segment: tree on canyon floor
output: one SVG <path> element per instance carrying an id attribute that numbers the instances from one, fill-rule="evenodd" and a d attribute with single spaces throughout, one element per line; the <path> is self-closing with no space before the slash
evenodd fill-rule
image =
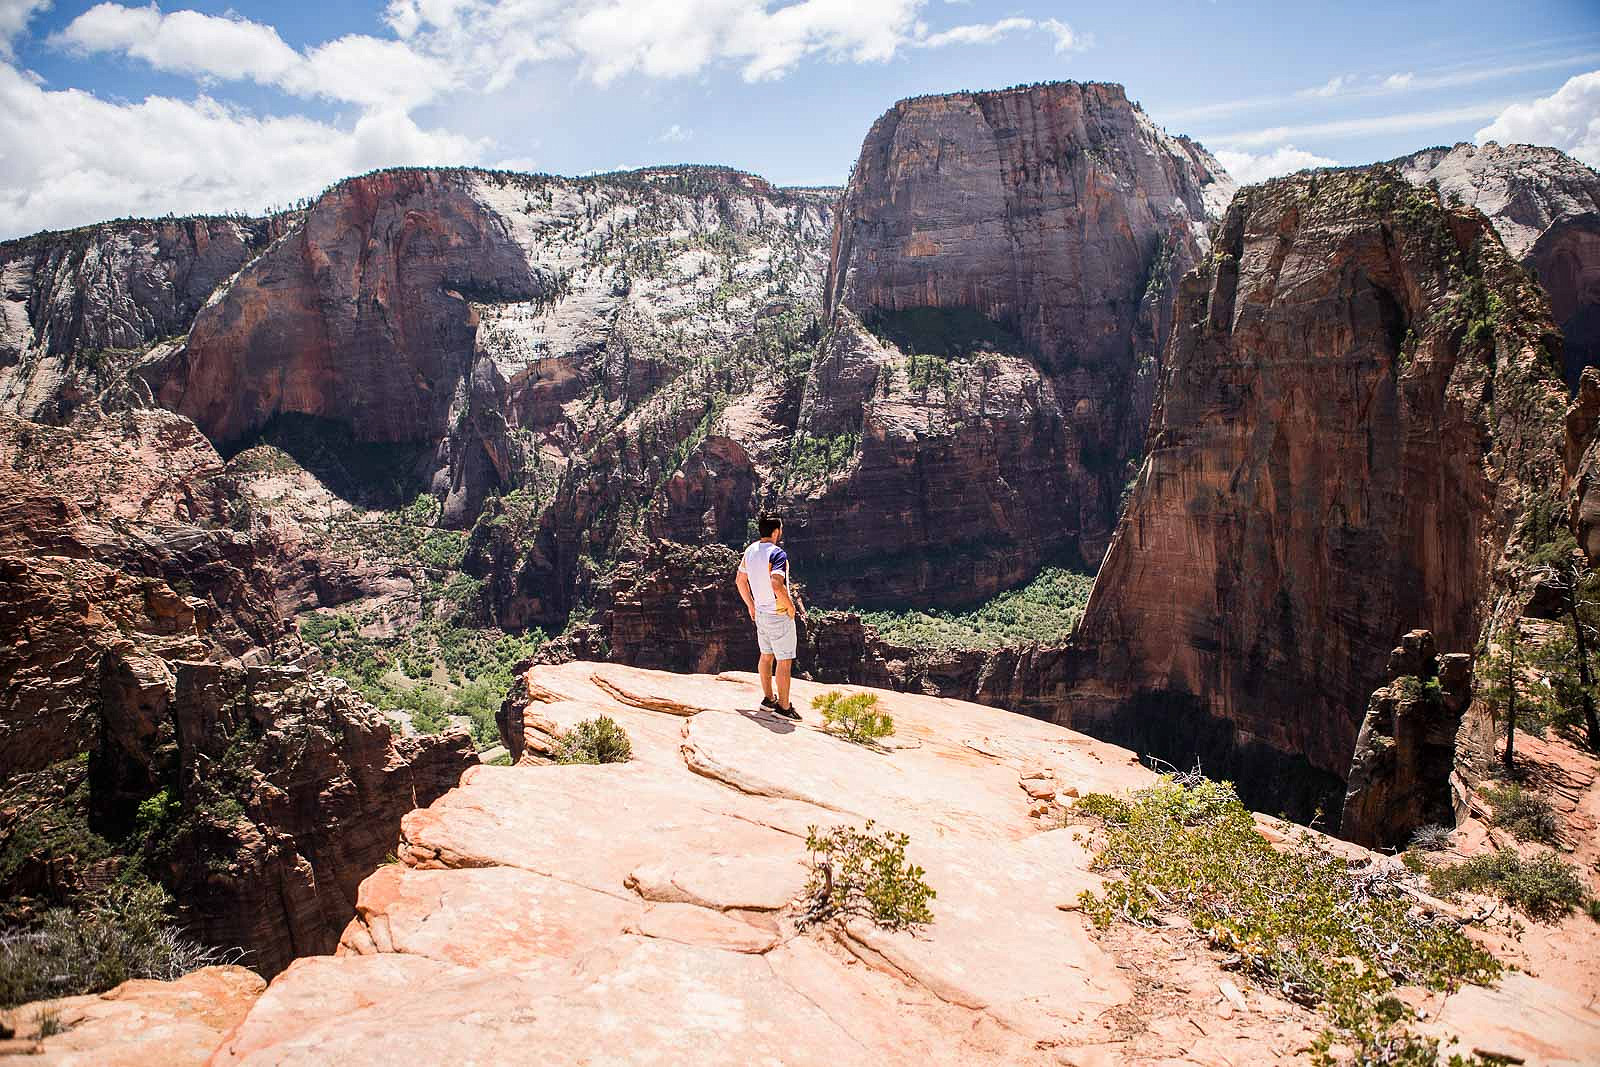
<path id="1" fill-rule="evenodd" d="M 1597 712 L 1600 684 L 1594 661 L 1595 649 L 1600 643 L 1600 577 L 1587 564 L 1580 553 L 1570 547 L 1542 567 L 1541 585 L 1558 596 L 1560 606 L 1559 631 L 1539 647 L 1534 661 L 1550 680 L 1553 725 L 1576 730 L 1581 726 L 1588 748 L 1600 753 L 1600 716 Z"/>
<path id="2" fill-rule="evenodd" d="M 1522 621 L 1519 617 L 1501 630 L 1482 659 L 1478 672 L 1480 681 L 1477 695 L 1490 707 L 1504 727 L 1506 739 L 1502 754 L 1502 765 L 1508 777 L 1515 774 L 1515 734 L 1520 725 L 1525 731 L 1539 732 L 1550 720 L 1553 703 L 1552 688 L 1535 669 L 1529 640 L 1522 630 Z"/>

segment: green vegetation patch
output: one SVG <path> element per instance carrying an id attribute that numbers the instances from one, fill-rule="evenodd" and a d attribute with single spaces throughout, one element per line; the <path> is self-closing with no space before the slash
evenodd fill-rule
<path id="1" fill-rule="evenodd" d="M 1553 920 L 1585 906 L 1589 896 L 1575 868 L 1553 851 L 1546 851 L 1531 859 L 1525 858 L 1512 849 L 1505 848 L 1496 852 L 1474 856 L 1461 863 L 1434 869 L 1428 875 L 1431 888 L 1442 896 L 1452 896 L 1463 891 L 1487 893 L 1520 909 L 1534 919 Z"/>
<path id="2" fill-rule="evenodd" d="M 556 761 L 561 764 L 584 764 L 595 765 L 630 761 L 632 755 L 631 742 L 624 728 L 608 716 L 602 715 L 594 719 L 580 721 L 561 738 L 561 746 Z"/>
<path id="3" fill-rule="evenodd" d="M 1093 586 L 1094 577 L 1059 568 L 1046 568 L 1026 586 L 1005 592 L 980 606 L 964 611 L 918 610 L 858 612 L 863 621 L 889 643 L 920 649 L 980 648 L 989 649 L 1034 643 L 1049 644 L 1066 640 L 1081 617 Z"/>
<path id="4" fill-rule="evenodd" d="M 815 826 L 809 827 L 806 846 L 810 854 L 810 874 L 805 892 L 812 903 L 804 921 L 817 922 L 834 917 L 862 917 L 888 929 L 912 929 L 934 921 L 929 903 L 938 893 L 925 882 L 925 871 L 905 859 L 909 836 L 889 831 L 874 832 L 874 822 L 868 819 L 863 829 L 839 825 L 821 833 Z"/>
<path id="5" fill-rule="evenodd" d="M 1496 959 L 1456 929 L 1431 923 L 1387 875 L 1356 871 L 1306 838 L 1296 850 L 1280 851 L 1264 840 L 1230 784 L 1204 781 L 1188 788 L 1169 778 L 1125 798 L 1093 793 L 1078 802 L 1073 813 L 1100 818 L 1106 837 L 1096 856 L 1096 868 L 1117 872 L 1099 897 L 1086 891 L 1079 899 L 1086 913 L 1102 929 L 1119 920 L 1148 925 L 1162 912 L 1182 912 L 1213 947 L 1228 954 L 1227 962 L 1302 1004 L 1322 1006 L 1333 1024 L 1312 1049 L 1315 1063 L 1332 1063 L 1335 1043 L 1356 1049 L 1357 1062 L 1429 1064 L 1437 1061 L 1437 1044 L 1403 1028 L 1410 1013 L 1391 993 L 1398 982 L 1442 990 L 1494 980 L 1502 968 Z"/>
<path id="6" fill-rule="evenodd" d="M 878 709 L 878 696 L 871 693 L 859 693 L 847 696 L 837 690 L 830 690 L 813 698 L 812 707 L 823 715 L 825 728 L 857 744 L 872 744 L 878 739 L 892 735 L 895 729 L 892 717 Z"/>
<path id="7" fill-rule="evenodd" d="M 437 733 L 449 728 L 454 721 L 464 718 L 479 750 L 500 742 L 495 715 L 511 684 L 515 665 L 531 657 L 545 641 L 544 633 L 536 629 L 521 635 L 465 627 L 449 619 L 430 618 L 395 639 L 362 637 L 358 620 L 342 613 L 308 613 L 299 619 L 301 635 L 322 652 L 328 672 L 345 680 L 365 699 L 382 710 L 406 712 L 418 733 Z"/>
<path id="8" fill-rule="evenodd" d="M 1559 838 L 1560 822 L 1551 804 L 1544 796 L 1513 783 L 1485 790 L 1485 795 L 1493 807 L 1495 824 L 1505 829 L 1520 840 L 1555 844 Z"/>

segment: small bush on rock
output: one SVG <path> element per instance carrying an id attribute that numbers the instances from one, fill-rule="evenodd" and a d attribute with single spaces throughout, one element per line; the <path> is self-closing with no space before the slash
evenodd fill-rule
<path id="1" fill-rule="evenodd" d="M 839 734 L 848 740 L 860 744 L 868 744 L 894 733 L 894 722 L 888 714 L 877 710 L 878 698 L 876 694 L 862 693 L 847 696 L 836 690 L 830 690 L 814 698 L 811 706 L 823 715 L 825 729 Z"/>
<path id="2" fill-rule="evenodd" d="M 1414 829 L 1410 844 L 1411 849 L 1421 852 L 1441 851 L 1450 847 L 1453 829 L 1439 824 L 1427 824 Z"/>
<path id="3" fill-rule="evenodd" d="M 1554 844 L 1559 837 L 1560 822 L 1550 802 L 1543 796 L 1512 783 L 1488 790 L 1484 793 L 1494 808 L 1494 824 L 1503 828 L 1520 840 Z"/>
<path id="4" fill-rule="evenodd" d="M 938 895 L 924 880 L 925 870 L 905 860 L 908 835 L 891 832 L 873 833 L 874 822 L 868 820 L 863 830 L 839 826 L 820 834 L 815 826 L 808 828 L 807 847 L 810 852 L 811 874 L 805 891 L 813 903 L 806 919 L 817 922 L 834 916 L 867 918 L 878 925 L 891 929 L 914 928 L 934 921 L 928 902 Z"/>
<path id="5" fill-rule="evenodd" d="M 609 717 L 602 715 L 595 719 L 581 721 L 563 736 L 557 762 L 563 764 L 600 764 L 626 762 L 631 759 L 631 742 L 622 726 Z"/>
<path id="6" fill-rule="evenodd" d="M 1475 856 L 1462 863 L 1434 869 L 1428 877 L 1434 892 L 1447 896 L 1463 891 L 1486 892 L 1522 910 L 1532 918 L 1545 920 L 1558 918 L 1585 904 L 1588 894 L 1575 868 L 1550 850 L 1532 859 L 1525 859 L 1512 849 L 1506 848 L 1497 852 Z"/>

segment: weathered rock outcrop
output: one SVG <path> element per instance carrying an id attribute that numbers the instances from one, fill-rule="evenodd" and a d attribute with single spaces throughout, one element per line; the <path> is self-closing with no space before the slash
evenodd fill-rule
<path id="1" fill-rule="evenodd" d="M 0 411 L 54 423 L 94 396 L 155 343 L 186 333 L 196 314 L 212 294 L 288 224 L 292 215 L 267 219 L 205 218 L 124 221 L 0 243 Z"/>
<path id="2" fill-rule="evenodd" d="M 107 666 L 99 746 L 91 756 L 91 817 L 105 835 L 117 840 L 133 829 L 130 818 L 140 802 L 165 790 L 174 807 L 145 848 L 179 905 L 180 918 L 206 943 L 245 948 L 248 966 L 269 978 L 298 956 L 330 952 L 353 911 L 357 886 L 395 850 L 400 817 L 425 798 L 436 798 L 455 786 L 463 771 L 478 762 L 469 737 L 462 733 L 398 738 L 387 719 L 340 683 L 293 667 L 237 667 L 208 662 L 178 662 L 166 673 L 131 658 Z"/>
<path id="3" fill-rule="evenodd" d="M 443 794 L 477 758 L 467 735 L 396 739 L 386 718 L 338 683 L 296 667 L 260 665 L 273 656 L 300 660 L 306 651 L 274 604 L 271 568 L 214 449 L 187 419 L 167 411 L 132 411 L 58 428 L 0 415 L 0 764 L 0 781 L 11 787 L 31 775 L 46 789 L 53 765 L 72 764 L 72 813 L 116 853 L 110 864 L 138 863 L 173 891 L 187 926 L 209 943 L 248 949 L 250 965 L 269 975 L 299 954 L 331 950 L 353 907 L 356 886 L 394 848 L 399 818 L 423 797 Z M 29 896 L 57 902 L 85 888 L 92 861 L 103 879 L 105 855 L 78 855 L 28 833 L 34 799 L 0 814 L 0 844 L 8 853 L 4 894 L 10 906 Z M 75 758 L 88 753 L 87 780 Z"/>
<path id="4" fill-rule="evenodd" d="M 1121 924 L 1093 934 L 1077 895 L 1100 886 L 1082 830 L 1033 814 L 1082 792 L 1135 788 L 1153 777 L 1125 751 L 1046 723 L 952 700 L 878 692 L 898 728 L 884 751 L 849 744 L 820 730 L 807 703 L 822 687 L 796 683 L 803 723 L 780 722 L 755 710 L 759 695 L 751 675 L 679 676 L 603 663 L 532 668 L 516 695 L 528 755 L 520 766 L 475 768 L 445 798 L 405 817 L 399 859 L 368 878 L 336 956 L 301 959 L 279 976 L 217 1052 L 213 1063 L 380 1062 L 401 1047 L 420 1059 L 501 1059 L 536 1026 L 540 1063 L 591 1063 L 599 1046 L 616 1062 L 855 1064 L 1297 1062 L 1323 1022 L 1314 1014 L 1230 973 L 1186 928 Z M 932 923 L 915 933 L 888 931 L 863 920 L 804 926 L 807 827 L 859 826 L 866 821 L 909 835 L 908 855 L 936 891 Z M 1579 1062 L 1600 1052 L 1600 1019 L 1583 1005 L 1593 978 L 1521 976 L 1428 999 L 1425 1010 L 1464 1044 L 1533 1059 L 1551 1047 Z M 634 760 L 618 766 L 542 766 L 536 753 L 553 732 L 601 713 L 616 719 L 633 738 Z M 1569 943 L 1592 959 L 1598 928 L 1577 919 Z M 1283 841 L 1282 828 L 1262 820 L 1262 834 Z M 1374 857 L 1344 845 L 1355 861 Z"/>
<path id="5" fill-rule="evenodd" d="M 1569 386 L 1575 386 L 1584 366 L 1600 363 L 1600 174 L 1556 149 L 1527 145 L 1501 145 L 1490 141 L 1481 146 L 1465 143 L 1426 150 L 1393 162 L 1409 181 L 1435 186 L 1448 201 L 1476 208 L 1489 217 L 1509 252 L 1529 269 L 1548 295 L 1555 320 L 1565 334 L 1565 373 Z"/>
<path id="6" fill-rule="evenodd" d="M 1399 633 L 1430 628 L 1443 648 L 1473 648 L 1511 557 L 1553 536 L 1563 503 L 1561 344 L 1543 301 L 1477 212 L 1446 208 L 1432 191 L 1406 184 L 1393 169 L 1297 175 L 1240 191 L 1222 223 L 1211 260 L 1185 280 L 1147 460 L 1074 642 L 1085 662 L 1062 661 L 1071 691 L 1060 703 L 1060 720 L 1184 762 L 1202 735 L 1308 761 L 1340 795 L 1363 709 Z"/>
<path id="7" fill-rule="evenodd" d="M 1456 763 L 1456 736 L 1472 696 L 1472 656 L 1464 653 L 1437 654 L 1431 632 L 1420 630 L 1403 635 L 1401 645 L 1392 651 L 1388 665 L 1389 683 L 1374 692 L 1356 742 L 1340 824 L 1341 837 L 1369 847 L 1403 847 L 1417 828 L 1428 825 L 1454 827 L 1457 814 L 1450 781 Z"/>
<path id="8" fill-rule="evenodd" d="M 787 496 L 796 550 L 820 566 L 819 587 L 843 600 L 869 605 L 971 602 L 1026 579 L 1051 558 L 1076 556 L 1097 564 L 1114 522 L 1119 493 L 1143 444 L 1159 349 L 1168 332 L 1175 281 L 1204 253 L 1206 228 L 1234 188 L 1215 161 L 1194 143 L 1166 136 L 1113 84 L 1056 83 L 1004 91 L 915 98 L 895 105 L 870 130 L 836 218 L 825 294 L 831 338 L 813 366 L 799 415 L 796 454 L 826 461 Z"/>

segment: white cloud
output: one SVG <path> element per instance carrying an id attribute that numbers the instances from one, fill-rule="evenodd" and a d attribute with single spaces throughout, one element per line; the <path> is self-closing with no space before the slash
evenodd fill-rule
<path id="1" fill-rule="evenodd" d="M 24 30 L 34 14 L 48 9 L 51 5 L 51 0 L 0 0 L 0 58 L 10 58 L 13 53 L 13 42 Z"/>
<path id="2" fill-rule="evenodd" d="M 1032 18 L 1012 17 L 985 24 L 961 25 L 926 37 L 920 42 L 927 47 L 937 48 L 952 44 L 993 44 L 1009 33 L 1031 30 L 1037 25 Z"/>
<path id="3" fill-rule="evenodd" d="M 1478 131 L 1474 139 L 1480 142 L 1494 140 L 1503 143 L 1525 143 L 1555 147 L 1564 151 L 1592 167 L 1600 167 L 1600 69 L 1572 77 L 1552 95 L 1507 107 L 1488 125 Z"/>
<path id="4" fill-rule="evenodd" d="M 1411 86 L 1416 77 L 1414 72 L 1392 74 L 1382 80 L 1382 88 L 1389 90 L 1403 90 Z"/>
<path id="5" fill-rule="evenodd" d="M 1257 154 L 1240 151 L 1222 150 L 1215 153 L 1216 157 L 1230 175 L 1242 185 L 1255 183 L 1308 168 L 1339 165 L 1335 160 L 1302 150 L 1292 145 L 1282 145 L 1269 152 Z"/>
<path id="6" fill-rule="evenodd" d="M 0 236 L 77 225 L 125 214 L 195 213 L 251 210 L 310 194 L 341 178 L 386 165 L 470 163 L 480 160 L 489 145 L 447 132 L 421 129 L 410 117 L 396 110 L 371 110 L 347 129 L 301 117 L 259 118 L 204 96 L 190 102 L 155 96 L 130 104 L 111 103 L 79 90 L 47 91 L 11 65 L 0 64 L 0 143 L 8 146 L 0 158 Z"/>
<path id="7" fill-rule="evenodd" d="M 1055 50 L 1058 54 L 1085 50 L 1093 44 L 1092 36 L 1078 34 L 1066 23 L 1054 18 L 1050 18 L 1042 21 L 1039 25 L 1055 38 Z"/>
<path id="8" fill-rule="evenodd" d="M 1306 138 L 1332 139 L 1357 137 L 1380 133 L 1418 133 L 1454 124 L 1492 119 L 1506 106 L 1502 102 L 1479 104 L 1447 109 L 1408 112 L 1271 128 L 1208 136 L 1207 143 L 1238 147 L 1247 147 L 1280 144 Z"/>
<path id="9" fill-rule="evenodd" d="M 141 9 L 104 1 L 88 10 L 51 38 L 51 44 L 79 54 L 119 53 L 143 61 L 160 70 L 209 79 L 250 80 L 279 87 L 298 96 L 317 96 L 369 106 L 414 108 L 452 85 L 452 75 L 438 60 L 413 52 L 404 42 L 351 34 L 323 44 L 304 55 L 287 45 L 273 27 L 234 16 L 218 17 L 185 10 L 164 14 L 155 3 Z"/>
<path id="10" fill-rule="evenodd" d="M 695 131 L 683 127 L 678 124 L 673 124 L 654 139 L 658 142 L 665 143 L 683 143 L 692 139 Z"/>
<path id="11" fill-rule="evenodd" d="M 984 45 L 996 43 L 1009 34 L 1041 30 L 1054 39 L 1054 48 L 1057 53 L 1081 50 L 1087 46 L 1088 39 L 1076 34 L 1069 25 L 1057 19 L 1036 20 L 1024 17 L 1008 17 L 989 23 L 961 25 L 940 32 L 918 36 L 914 43 L 922 47 L 936 48 L 952 45 Z"/>
<path id="12" fill-rule="evenodd" d="M 1325 98 L 1338 95 L 1347 87 L 1352 80 L 1350 76 L 1340 75 L 1332 78 L 1322 86 L 1301 90 L 1298 95 L 1320 97 Z"/>

